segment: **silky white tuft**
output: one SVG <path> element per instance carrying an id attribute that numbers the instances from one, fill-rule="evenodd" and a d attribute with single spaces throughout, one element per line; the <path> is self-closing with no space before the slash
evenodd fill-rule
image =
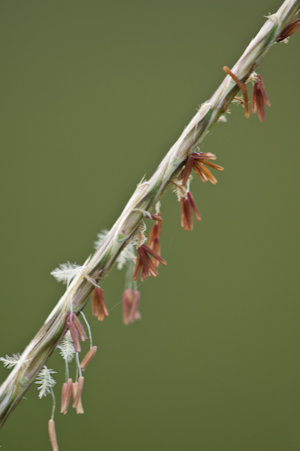
<path id="1" fill-rule="evenodd" d="M 15 354 L 14 353 L 12 357 L 6 355 L 5 359 L 4 357 L 0 357 L 0 361 L 2 361 L 5 368 L 6 367 L 9 369 L 13 368 L 16 364 L 20 361 L 21 357 L 19 353 Z"/>
<path id="2" fill-rule="evenodd" d="M 70 363 L 73 359 L 75 355 L 75 351 L 70 331 L 68 330 L 65 335 L 60 345 L 56 347 L 60 349 L 60 354 L 64 360 Z"/>
<path id="3" fill-rule="evenodd" d="M 62 282 L 68 286 L 69 286 L 70 283 L 76 276 L 84 267 L 84 265 L 82 266 L 78 265 L 75 263 L 66 262 L 68 263 L 58 265 L 60 266 L 57 268 L 50 273 L 55 277 L 57 281 Z"/>
<path id="4" fill-rule="evenodd" d="M 97 235 L 97 239 L 94 243 L 95 250 L 96 249 L 98 249 L 102 244 L 106 238 L 109 232 L 108 230 L 104 229 L 99 233 Z"/>
<path id="5" fill-rule="evenodd" d="M 57 373 L 53 370 L 46 367 L 48 366 L 44 366 L 40 372 L 38 374 L 36 378 L 37 379 L 35 383 L 40 385 L 37 390 L 40 390 L 39 395 L 40 400 L 43 396 L 47 396 L 47 394 L 51 394 L 52 388 L 56 383 L 56 382 L 50 374 Z"/>

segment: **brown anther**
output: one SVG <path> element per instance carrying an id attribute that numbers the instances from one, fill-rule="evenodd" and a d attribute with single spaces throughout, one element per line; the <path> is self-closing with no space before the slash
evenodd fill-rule
<path id="1" fill-rule="evenodd" d="M 72 378 L 69 378 L 67 382 L 65 383 L 63 383 L 62 391 L 61 404 L 61 413 L 67 414 L 68 408 L 70 402 L 72 390 L 72 382 L 73 384 Z"/>
<path id="2" fill-rule="evenodd" d="M 162 217 L 160 213 L 156 213 L 158 214 L 151 214 L 153 220 L 155 220 L 161 222 L 163 221 Z"/>
<path id="3" fill-rule="evenodd" d="M 141 316 L 138 310 L 139 305 L 140 301 L 140 292 L 138 291 L 133 291 L 132 289 L 128 289 L 123 292 L 123 323 L 126 325 L 135 321 L 136 320 L 141 318 Z"/>
<path id="4" fill-rule="evenodd" d="M 77 404 L 76 409 L 76 413 L 79 414 L 83 414 L 84 412 L 84 411 L 81 398 L 80 398 Z"/>
<path id="5" fill-rule="evenodd" d="M 149 234 L 148 241 L 148 246 L 152 248 L 152 247 L 154 240 L 155 237 L 160 237 L 160 228 L 158 224 L 156 222 L 151 229 Z"/>
<path id="6" fill-rule="evenodd" d="M 84 377 L 82 376 L 81 375 L 78 379 L 78 384 L 76 393 L 75 406 L 77 415 L 78 413 L 83 414 L 84 412 L 83 408 L 82 403 L 81 397 L 84 383 Z"/>
<path id="7" fill-rule="evenodd" d="M 270 106 L 271 105 L 267 95 L 261 75 L 258 74 L 256 77 L 257 81 L 254 86 L 252 96 L 251 103 L 252 101 L 252 112 L 258 114 L 260 121 L 264 122 L 265 118 L 265 114 L 264 105 Z"/>
<path id="8" fill-rule="evenodd" d="M 282 31 L 281 35 L 277 38 L 277 42 L 280 42 L 284 40 L 296 32 L 300 27 L 300 10 L 299 12 L 299 18 L 293 21 Z"/>
<path id="9" fill-rule="evenodd" d="M 87 336 L 84 330 L 83 326 L 80 321 L 77 315 L 75 314 L 73 314 L 72 317 L 72 319 L 75 325 L 80 337 L 80 338 L 83 343 L 86 339 L 87 341 Z"/>
<path id="10" fill-rule="evenodd" d="M 81 348 L 78 334 L 77 330 L 73 321 L 67 321 L 67 326 L 69 329 L 73 342 L 75 352 L 80 352 L 81 350 Z"/>
<path id="11" fill-rule="evenodd" d="M 48 430 L 51 444 L 52 448 L 53 451 L 59 451 L 57 440 L 57 438 L 55 428 L 55 423 L 53 419 L 50 419 L 48 423 Z"/>
<path id="12" fill-rule="evenodd" d="M 72 385 L 72 396 L 73 400 L 72 407 L 74 408 L 76 407 L 75 400 L 76 402 L 76 397 L 78 385 L 78 382 L 73 382 Z"/>
<path id="13" fill-rule="evenodd" d="M 154 258 L 158 260 L 161 264 L 165 265 L 167 264 L 165 260 L 147 245 L 143 244 L 138 249 L 137 259 L 135 269 L 133 275 L 133 281 L 137 280 L 138 275 L 141 270 L 141 282 L 152 275 L 156 277 L 158 274 L 157 270 L 153 262 L 148 254 L 149 254 Z"/>
<path id="14" fill-rule="evenodd" d="M 157 237 L 155 237 L 153 241 L 153 243 L 151 247 L 156 254 L 160 255 L 161 253 L 160 239 Z M 159 266 L 159 260 L 153 257 L 153 262 L 156 268 Z"/>
<path id="15" fill-rule="evenodd" d="M 96 353 L 97 349 L 97 346 L 93 346 L 87 353 L 83 359 L 80 364 L 80 368 L 83 370 L 85 370 L 88 365 L 94 357 Z"/>
<path id="16" fill-rule="evenodd" d="M 72 392 L 73 402 L 72 407 L 76 408 L 76 410 L 77 414 L 81 413 L 85 413 L 84 412 L 82 405 L 81 396 L 83 388 L 84 382 L 84 378 L 85 377 L 81 376 L 78 378 L 78 382 L 73 383 L 72 388 Z"/>
<path id="17" fill-rule="evenodd" d="M 194 211 L 195 216 L 198 221 L 201 221 L 201 217 L 198 210 L 191 192 L 189 190 L 186 197 L 182 198 L 181 203 L 181 225 L 185 230 L 190 231 L 193 229 L 193 222 L 192 211 Z"/>
<path id="18" fill-rule="evenodd" d="M 193 152 L 189 157 L 179 177 L 179 180 L 182 180 L 182 184 L 184 187 L 187 183 L 191 173 L 192 168 L 203 182 L 210 181 L 214 184 L 217 183 L 217 180 L 205 166 L 208 166 L 220 171 L 224 171 L 223 167 L 222 167 L 211 162 L 207 160 L 215 160 L 216 156 L 211 153 L 205 153 L 199 152 L 201 153 Z"/>
<path id="19" fill-rule="evenodd" d="M 201 217 L 198 210 L 196 205 L 192 194 L 190 190 L 187 194 L 189 200 L 192 208 L 194 212 L 195 216 L 198 221 L 201 221 Z"/>
<path id="20" fill-rule="evenodd" d="M 99 321 L 103 321 L 105 317 L 109 316 L 109 315 L 104 299 L 104 290 L 99 287 L 95 287 L 94 289 L 92 301 L 92 312 L 93 316 L 97 317 Z"/>
<path id="21" fill-rule="evenodd" d="M 161 232 L 162 220 L 161 213 L 157 213 L 157 219 L 149 234 L 148 243 L 149 248 L 150 248 L 159 255 L 160 255 L 160 249 L 161 251 L 160 244 L 160 236 Z M 156 258 L 153 258 L 153 262 L 156 268 L 157 266 L 158 268 L 159 262 Z"/>
<path id="22" fill-rule="evenodd" d="M 245 117 L 248 118 L 249 118 L 250 114 L 249 105 L 248 94 L 248 90 L 246 84 L 242 83 L 236 76 L 237 75 L 233 74 L 231 70 L 226 66 L 224 66 L 223 69 L 226 74 L 230 75 L 232 79 L 236 82 L 238 86 L 243 93 L 244 99 L 245 113 Z"/>
<path id="23" fill-rule="evenodd" d="M 186 197 L 185 197 L 181 199 L 181 225 L 185 230 L 190 231 L 193 229 L 193 223 L 192 212 L 190 203 Z"/>

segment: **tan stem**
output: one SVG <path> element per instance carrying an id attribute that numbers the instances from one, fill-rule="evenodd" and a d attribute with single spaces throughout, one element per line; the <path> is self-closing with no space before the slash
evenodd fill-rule
<path id="1" fill-rule="evenodd" d="M 51 313 L 38 333 L 24 351 L 19 362 L 11 372 L 0 388 L 0 428 L 11 412 L 18 404 L 42 367 L 55 349 L 61 338 L 64 330 L 66 316 L 72 307 L 74 312 L 79 312 L 85 306 L 94 287 L 88 279 L 101 280 L 111 269 L 118 255 L 124 248 L 137 229 L 143 218 L 143 211 L 149 211 L 161 197 L 164 193 L 168 185 L 176 176 L 187 158 L 199 145 L 218 119 L 226 110 L 240 88 L 230 76 L 226 76 L 224 80 L 209 101 L 205 102 L 164 158 L 149 181 L 139 184 L 120 216 L 108 234 L 105 240 L 67 289 L 65 293 Z M 241 57 L 231 70 L 240 81 L 244 83 L 276 41 L 284 29 L 292 20 L 300 6 L 300 0 L 286 0 L 275 14 L 269 17 L 257 35 L 250 43 Z"/>

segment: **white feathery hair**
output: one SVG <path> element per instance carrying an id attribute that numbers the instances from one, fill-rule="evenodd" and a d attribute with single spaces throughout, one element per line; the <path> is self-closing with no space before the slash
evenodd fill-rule
<path id="1" fill-rule="evenodd" d="M 35 383 L 40 385 L 37 389 L 40 390 L 39 395 L 38 395 L 40 399 L 44 396 L 46 396 L 51 393 L 52 389 L 52 388 L 56 383 L 56 382 L 51 375 L 52 374 L 57 373 L 53 370 L 47 368 L 47 366 L 44 366 L 40 372 L 38 374 L 36 378 L 37 379 Z"/>
<path id="2" fill-rule="evenodd" d="M 0 361 L 2 361 L 5 368 L 6 367 L 9 369 L 13 368 L 16 364 L 20 361 L 21 357 L 19 353 L 16 354 L 12 354 L 14 355 L 11 357 L 7 355 L 5 356 L 7 357 L 0 357 Z"/>
<path id="3" fill-rule="evenodd" d="M 75 351 L 70 331 L 68 330 L 65 335 L 60 345 L 57 346 L 58 349 L 60 349 L 60 354 L 65 361 L 69 363 L 72 361 L 75 355 Z"/>
<path id="4" fill-rule="evenodd" d="M 68 262 L 63 264 L 60 264 L 58 268 L 54 269 L 51 273 L 56 279 L 57 281 L 62 282 L 68 286 L 70 285 L 71 281 L 75 279 L 83 269 L 87 267 L 87 264 L 90 259 L 90 257 L 88 257 L 88 258 L 82 266 L 75 264 L 77 263 L 72 263 Z"/>

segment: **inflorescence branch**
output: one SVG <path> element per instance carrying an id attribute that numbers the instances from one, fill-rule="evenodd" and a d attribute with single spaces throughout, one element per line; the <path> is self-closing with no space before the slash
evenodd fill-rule
<path id="1" fill-rule="evenodd" d="M 250 113 L 248 99 L 247 82 L 255 82 L 252 97 L 252 112 L 257 112 L 260 120 L 265 120 L 264 105 L 270 105 L 261 76 L 254 72 L 262 59 L 276 42 L 284 41 L 300 27 L 300 18 L 292 21 L 300 6 L 300 0 L 286 0 L 275 14 L 269 17 L 257 35 L 250 43 L 241 57 L 232 69 L 224 67 L 227 76 L 210 99 L 204 103 L 179 138 L 166 155 L 151 178 L 139 184 L 120 216 L 97 249 L 93 256 L 86 261 L 82 267 L 63 268 L 67 275 L 67 290 L 51 313 L 40 330 L 18 359 L 14 368 L 0 388 L 0 428 L 22 397 L 69 329 L 77 356 L 80 346 L 79 337 L 82 341 L 87 338 L 77 316 L 84 307 L 93 291 L 93 313 L 101 322 L 108 314 L 104 299 L 104 293 L 99 283 L 107 275 L 122 251 L 127 250 L 132 262 L 135 258 L 132 252 L 133 244 L 138 247 L 136 265 L 132 270 L 133 281 L 140 275 L 142 281 L 151 275 L 158 275 L 157 265 L 166 263 L 160 256 L 160 240 L 161 216 L 157 208 L 155 215 L 152 211 L 170 184 L 175 185 L 181 202 L 181 222 L 184 229 L 192 230 L 192 210 L 197 220 L 201 219 L 193 197 L 189 189 L 191 171 L 194 170 L 203 181 L 210 180 L 213 184 L 217 181 L 206 166 L 218 170 L 224 169 L 207 160 L 215 159 L 215 155 L 199 152 L 199 146 L 214 124 L 227 113 L 229 105 L 235 98 L 240 89 L 245 97 L 238 102 L 244 105 L 246 118 Z M 78 381 L 73 383 L 70 378 L 63 387 L 62 412 L 66 412 L 72 391 L 74 400 L 73 405 L 78 413 L 82 413 L 81 394 L 83 383 L 81 372 L 94 356 L 97 348 L 93 346 L 80 364 Z M 123 322 L 128 324 L 138 318 L 139 293 L 134 284 L 125 290 L 123 297 Z M 142 225 L 144 220 L 155 221 L 146 246 Z M 53 449 L 57 448 L 53 417 L 49 424 L 49 428 Z M 75 270 L 72 281 L 67 271 Z"/>

